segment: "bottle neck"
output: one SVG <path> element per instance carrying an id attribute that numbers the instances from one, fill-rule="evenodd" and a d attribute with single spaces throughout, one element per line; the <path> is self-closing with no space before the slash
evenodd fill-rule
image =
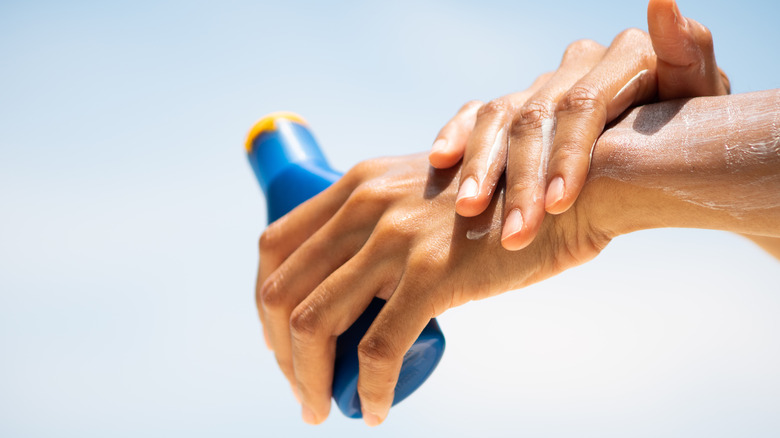
<path id="1" fill-rule="evenodd" d="M 248 154 L 249 161 L 264 192 L 267 193 L 271 183 L 291 165 L 300 165 L 305 163 L 307 167 L 319 167 L 325 170 L 332 170 L 319 147 L 316 140 L 306 126 L 290 120 L 278 119 L 275 122 L 275 129 L 263 132 L 253 140 L 251 149 Z"/>

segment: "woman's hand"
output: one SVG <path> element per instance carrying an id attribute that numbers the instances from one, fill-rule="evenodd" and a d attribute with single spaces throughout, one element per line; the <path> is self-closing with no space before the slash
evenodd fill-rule
<path id="1" fill-rule="evenodd" d="M 366 161 L 354 168 L 332 186 L 268 227 L 261 237 L 261 260 L 257 299 L 259 310 L 278 362 L 300 399 L 304 421 L 317 424 L 329 414 L 336 338 L 354 322 L 375 296 L 388 301 L 358 346 L 359 370 L 358 389 L 365 421 L 373 426 L 387 418 L 403 357 L 431 318 L 454 306 L 526 286 L 593 258 L 606 243 L 608 238 L 592 233 L 587 223 L 579 222 L 587 214 L 564 214 L 545 221 L 536 240 L 523 251 L 511 253 L 501 248 L 498 224 L 503 216 L 500 195 L 477 216 L 464 219 L 451 209 L 457 193 L 458 168 L 439 170 L 430 168 L 425 153 L 414 156 Z"/>
<path id="2" fill-rule="evenodd" d="M 578 41 L 568 46 L 558 71 L 540 76 L 528 90 L 499 98 L 487 103 L 469 102 L 440 131 L 430 153 L 430 163 L 437 168 L 449 168 L 464 158 L 455 211 L 467 218 L 482 213 L 490 202 L 500 177 L 506 169 L 506 195 L 501 242 L 506 249 L 517 250 L 529 244 L 539 231 L 546 212 L 558 214 L 566 211 L 575 203 L 587 177 L 593 146 L 606 125 L 631 106 L 652 101 L 697 96 L 729 94 L 729 81 L 716 65 L 711 34 L 702 24 L 682 16 L 673 0 L 651 0 L 648 7 L 649 33 L 632 28 L 619 34 L 608 48 L 587 40 Z"/>
<path id="3" fill-rule="evenodd" d="M 457 196 L 459 169 L 431 170 L 424 155 L 367 161 L 355 167 L 334 185 L 269 226 L 261 237 L 257 300 L 259 312 L 279 365 L 301 400 L 304 420 L 313 424 L 323 421 L 329 413 L 336 338 L 352 324 L 375 296 L 389 300 L 359 344 L 359 393 L 365 421 L 373 426 L 386 418 L 403 357 L 429 320 L 451 307 L 529 285 L 593 258 L 613 237 L 637 230 L 661 227 L 690 227 L 726 230 L 764 238 L 780 238 L 780 91 L 774 91 L 660 103 L 631 110 L 600 137 L 593 153 L 593 167 L 577 203 L 564 214 L 545 216 L 535 240 L 522 251 L 507 252 L 499 244 L 504 190 L 501 186 L 482 214 L 467 218 L 457 215 L 451 207 Z"/>

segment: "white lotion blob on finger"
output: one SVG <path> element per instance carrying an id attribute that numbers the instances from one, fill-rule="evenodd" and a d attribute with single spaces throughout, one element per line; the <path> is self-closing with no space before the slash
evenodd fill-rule
<path id="1" fill-rule="evenodd" d="M 635 101 L 641 83 L 640 82 L 649 71 L 645 69 L 639 72 L 626 83 L 614 96 L 608 106 L 608 120 L 611 120 L 624 111 Z"/>
<path id="2" fill-rule="evenodd" d="M 542 136 L 542 147 L 537 176 L 538 187 L 545 187 L 546 183 L 547 171 L 550 155 L 555 134 L 556 126 L 556 120 L 554 117 L 542 120 L 541 126 Z M 538 196 L 538 190 L 535 190 L 533 200 L 535 204 L 539 200 Z"/>

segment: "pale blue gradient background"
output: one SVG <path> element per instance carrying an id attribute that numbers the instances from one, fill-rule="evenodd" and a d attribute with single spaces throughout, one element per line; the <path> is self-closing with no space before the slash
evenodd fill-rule
<path id="1" fill-rule="evenodd" d="M 0 437 L 238 436 L 255 437 L 304 436 L 522 436 L 537 437 L 600 436 L 776 436 L 780 427 L 780 264 L 738 236 L 709 231 L 657 230 L 618 238 L 596 261 L 531 288 L 452 310 L 440 318 L 449 346 L 438 371 L 414 396 L 392 410 L 388 423 L 373 431 L 336 413 L 319 428 L 304 425 L 287 385 L 263 343 L 253 303 L 257 240 L 265 220 L 263 201 L 241 151 L 245 133 L 257 117 L 274 110 L 292 109 L 308 118 L 335 165 L 344 170 L 364 158 L 426 150 L 440 127 L 467 99 L 488 99 L 526 87 L 538 74 L 555 68 L 568 42 L 587 37 L 606 44 L 626 26 L 646 27 L 644 1 L 444 2 L 254 2 L 250 1 L 0 2 Z M 713 29 L 718 60 L 731 77 L 735 93 L 778 87 L 778 2 L 682 1 L 681 10 Z"/>

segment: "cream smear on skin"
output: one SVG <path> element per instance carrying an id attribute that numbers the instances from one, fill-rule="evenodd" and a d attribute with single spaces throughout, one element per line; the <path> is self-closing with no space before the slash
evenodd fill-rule
<path id="1" fill-rule="evenodd" d="M 542 138 L 542 148 L 539 167 L 538 168 L 538 180 L 539 187 L 544 187 L 546 182 L 546 176 L 550 153 L 555 133 L 556 126 L 556 122 L 555 118 L 543 119 L 541 124 Z M 535 190 L 533 199 L 534 203 L 538 202 L 538 190 Z"/>
<path id="2" fill-rule="evenodd" d="M 466 235 L 467 239 L 472 240 L 478 240 L 483 238 L 491 233 L 491 231 L 497 230 L 501 230 L 501 226 L 502 222 L 499 215 L 495 215 L 489 223 L 481 223 L 474 226 L 475 227 L 466 231 Z M 479 222 L 485 222 L 484 220 Z"/>
<path id="3" fill-rule="evenodd" d="M 484 173 L 486 175 L 488 174 L 491 167 L 495 166 L 495 164 L 500 157 L 506 157 L 506 153 L 508 146 L 508 139 L 505 134 L 506 130 L 506 126 L 503 126 L 497 133 L 493 144 L 489 152 Z M 479 240 L 491 232 L 491 226 L 486 226 L 468 230 L 467 229 L 466 236 L 468 240 Z M 495 190 L 495 184 L 489 188 L 490 194 Z"/>
<path id="4" fill-rule="evenodd" d="M 635 88 L 639 86 L 639 82 L 648 72 L 647 68 L 639 72 L 622 87 L 614 96 L 612 100 L 614 101 L 618 101 L 621 99 L 625 99 L 629 90 L 635 91 Z M 634 99 L 632 97 L 631 101 L 625 103 L 624 107 L 628 107 Z"/>
<path id="5" fill-rule="evenodd" d="M 483 227 L 485 228 L 480 228 L 469 230 L 467 231 L 466 235 L 467 239 L 472 240 L 476 240 L 480 239 L 486 235 L 491 231 L 491 227 Z"/>
<path id="6" fill-rule="evenodd" d="M 506 128 L 504 125 L 498 132 L 489 152 L 488 159 L 486 165 L 485 174 L 487 174 L 489 170 L 494 164 L 497 160 L 502 151 L 505 151 L 507 147 L 507 138 L 505 135 Z"/>
<path id="7" fill-rule="evenodd" d="M 605 133 L 600 140 L 617 142 L 607 157 L 603 157 L 598 169 L 593 169 L 589 178 L 606 177 L 641 186 L 662 190 L 683 201 L 711 209 L 721 210 L 735 217 L 740 217 L 742 212 L 780 207 L 780 173 L 771 171 L 780 165 L 780 89 L 723 97 L 712 97 L 665 103 L 634 109 L 616 125 Z"/>

